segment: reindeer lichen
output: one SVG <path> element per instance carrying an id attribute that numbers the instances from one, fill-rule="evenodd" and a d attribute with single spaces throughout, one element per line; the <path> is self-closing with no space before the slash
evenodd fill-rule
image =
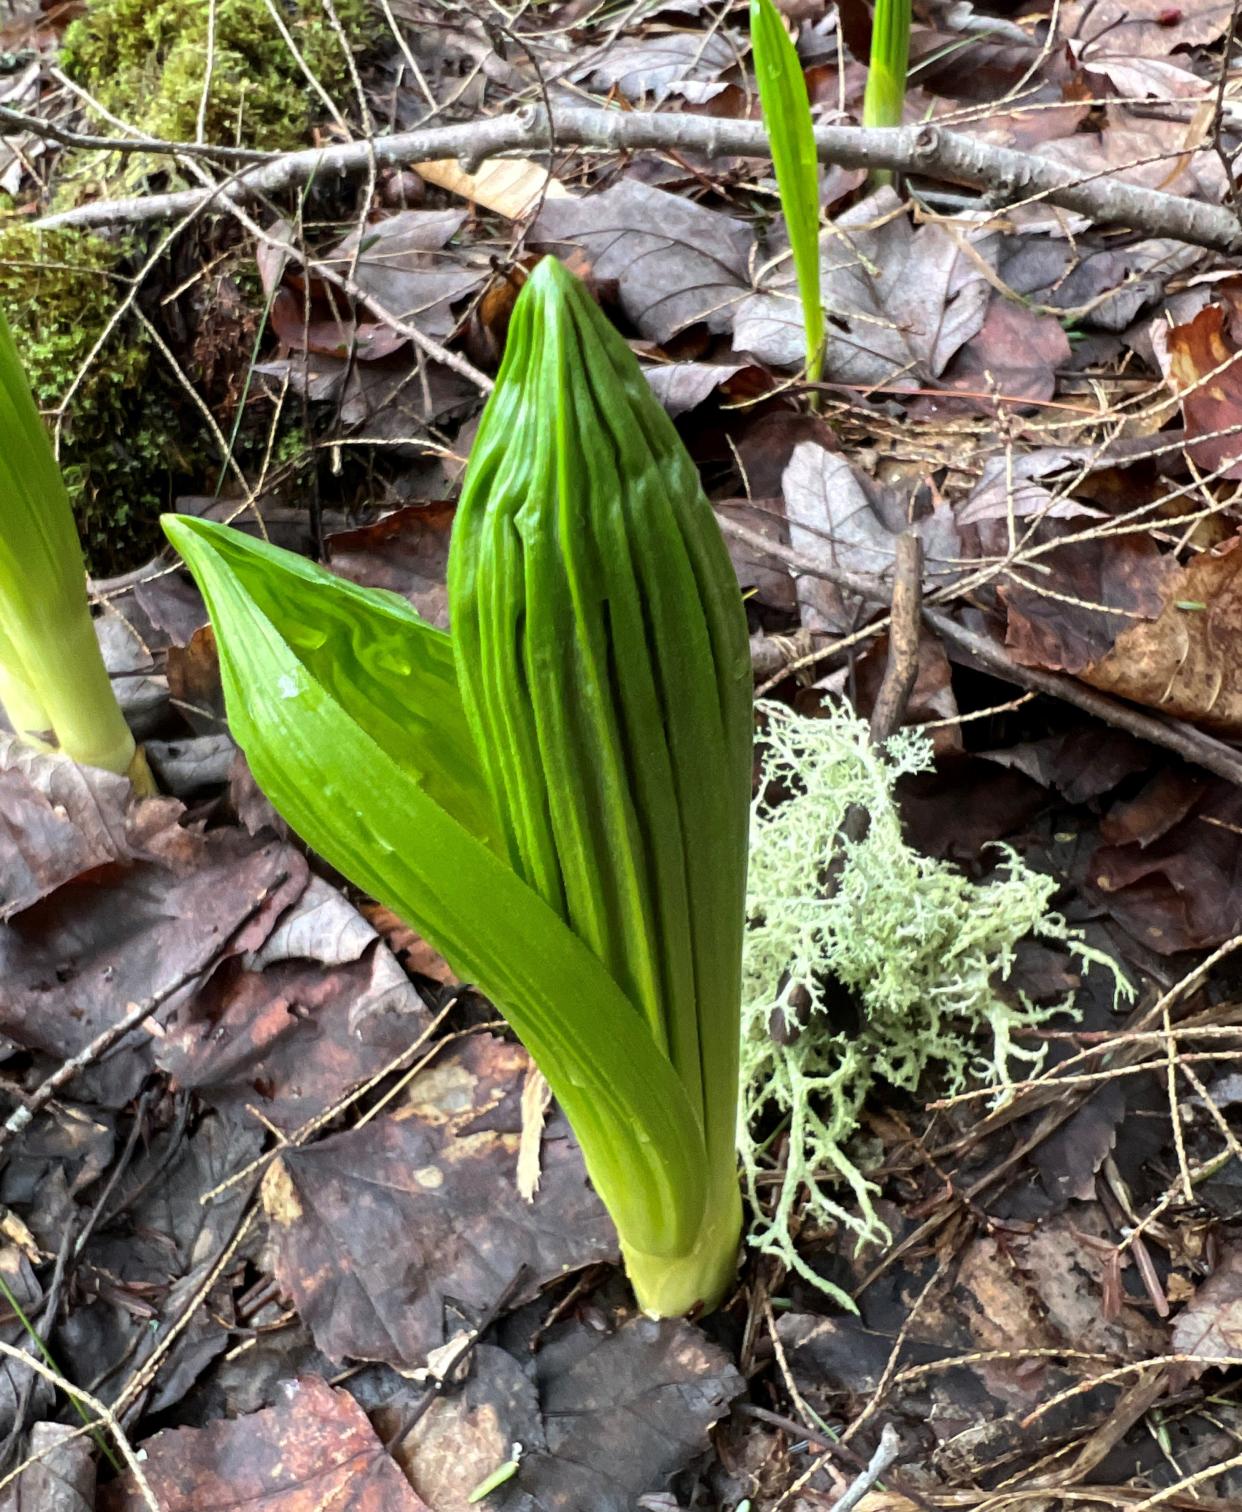
<path id="1" fill-rule="evenodd" d="M 976 884 L 951 864 L 919 854 L 905 840 L 893 792 L 899 777 L 931 767 L 931 743 L 917 731 L 901 731 L 878 752 L 864 724 L 841 707 L 828 707 L 822 718 L 802 718 L 768 705 L 763 781 L 753 810 L 744 983 L 742 1071 L 744 1094 L 739 1140 L 752 1215 L 750 1242 L 850 1308 L 851 1302 L 801 1258 L 790 1227 L 844 1227 L 862 1243 L 888 1237 L 873 1207 L 874 1192 L 844 1150 L 869 1090 L 878 1081 L 915 1093 L 926 1074 L 950 1092 L 973 1080 L 995 1087 L 997 1103 L 1010 1096 L 1015 1066 L 1033 1069 L 1043 1056 L 1014 1038 L 1073 1004 L 1038 1007 L 1015 991 L 1003 996 L 1021 939 L 1031 936 L 1057 942 L 1084 964 L 1112 970 L 1119 996 L 1133 993 L 1112 962 L 1083 943 L 1079 932 L 1048 908 L 1058 882 L 1028 867 L 1012 849 L 998 846 L 999 864 L 992 878 Z M 787 1152 L 776 1198 L 761 1188 L 773 1112 Z M 843 987 L 860 1010 L 858 1025 L 833 1024 L 830 998 Z M 866 810 L 870 824 L 861 840 L 841 839 L 842 823 L 854 804 Z"/>

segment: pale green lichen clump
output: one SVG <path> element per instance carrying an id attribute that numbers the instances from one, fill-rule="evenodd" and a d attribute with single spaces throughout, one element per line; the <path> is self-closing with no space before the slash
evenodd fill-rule
<path id="1" fill-rule="evenodd" d="M 1049 905 L 1058 883 L 1028 867 L 1008 846 L 992 879 L 975 884 L 953 865 L 921 855 L 905 842 L 893 793 L 899 777 L 932 766 L 931 743 L 917 731 L 902 731 L 877 751 L 864 724 L 843 708 L 828 706 L 822 718 L 801 718 L 778 706 L 764 706 L 768 729 L 762 777 L 752 819 L 743 1015 L 741 1154 L 752 1214 L 750 1242 L 850 1308 L 849 1300 L 808 1265 L 794 1246 L 790 1227 L 845 1227 L 862 1243 L 889 1237 L 872 1206 L 874 1192 L 844 1151 L 868 1091 L 878 1079 L 913 1093 L 928 1072 L 941 1090 L 958 1090 L 972 1078 L 995 1087 L 998 1103 L 1010 1095 L 1015 1064 L 1031 1070 L 1043 1053 L 1016 1043 L 1013 1037 L 1073 1005 L 1037 1007 L 1018 993 L 999 990 L 1012 974 L 1019 942 L 1029 935 L 1060 943 L 1082 963 L 1112 970 L 1119 996 L 1133 991 L 1108 958 L 1095 951 Z M 755 1133 L 759 1117 L 776 1110 L 788 1151 L 778 1195 L 760 1189 L 767 1143 Z M 833 979 L 854 996 L 862 1023 L 845 1027 L 829 1022 L 826 999 Z M 866 836 L 853 844 L 838 837 L 850 806 L 859 805 L 871 816 Z M 773 1036 L 774 1020 L 800 1023 L 800 1033 Z M 826 898 L 825 878 L 833 862 L 837 881 Z"/>

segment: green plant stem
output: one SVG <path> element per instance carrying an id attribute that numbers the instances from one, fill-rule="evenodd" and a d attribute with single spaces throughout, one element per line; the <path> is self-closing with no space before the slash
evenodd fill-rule
<path id="1" fill-rule="evenodd" d="M 0 659 L 4 664 L 0 695 L 17 736 L 44 750 L 51 744 L 75 761 L 127 775 L 136 763 L 140 779 L 146 765 L 136 761 L 136 747 L 112 689 L 91 619 L 82 553 L 64 481 L 7 325 L 0 315 Z"/>
<path id="2" fill-rule="evenodd" d="M 15 650 L 6 643 L 0 633 L 0 708 L 6 715 L 17 737 L 33 747 L 46 750 L 51 748 L 44 737 L 51 732 L 51 721 L 42 702 L 26 677 Z"/>
<path id="3" fill-rule="evenodd" d="M 711 1312 L 720 1304 L 735 1279 L 741 1240 L 742 1211 L 735 1154 L 730 1150 L 727 1161 L 718 1161 L 705 1215 L 693 1247 L 680 1256 L 654 1256 L 627 1245 L 623 1231 L 620 1235 L 624 1263 L 641 1309 L 651 1317 L 670 1317 Z"/>
<path id="4" fill-rule="evenodd" d="M 907 81 L 911 14 L 911 0 L 876 0 L 873 20 L 871 53 L 863 106 L 863 126 L 882 128 L 900 126 L 902 122 Z M 871 180 L 877 184 L 891 183 L 893 175 L 890 170 L 875 170 Z"/>
<path id="5" fill-rule="evenodd" d="M 123 774 L 130 770 L 136 747 L 103 662 L 83 587 L 82 606 L 67 605 L 67 614 L 41 628 L 26 654 L 26 664 L 36 670 L 36 682 L 60 749 L 75 762 Z"/>

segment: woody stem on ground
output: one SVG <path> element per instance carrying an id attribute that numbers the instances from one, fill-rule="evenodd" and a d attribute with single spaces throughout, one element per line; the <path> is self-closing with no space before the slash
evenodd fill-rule
<path id="1" fill-rule="evenodd" d="M 768 136 L 761 122 L 710 117 L 567 107 L 548 111 L 531 105 L 513 113 L 456 125 L 423 129 L 287 154 L 241 171 L 220 186 L 87 204 L 40 220 L 38 226 L 111 226 L 173 219 L 217 200 L 233 204 L 332 177 L 363 177 L 373 166 L 400 166 L 459 158 L 470 171 L 487 159 L 510 153 L 573 147 L 603 152 L 676 149 L 709 157 L 769 158 Z M 1230 209 L 1101 176 L 1094 179 L 1055 161 L 991 144 L 926 122 L 897 128 L 816 127 L 815 138 L 819 160 L 852 168 L 897 170 L 984 191 L 997 206 L 1039 199 L 1099 222 L 1226 252 L 1242 249 L 1242 229 Z M 23 118 L 23 128 L 38 132 L 37 120 Z M 180 145 L 169 143 L 164 149 L 175 154 Z"/>

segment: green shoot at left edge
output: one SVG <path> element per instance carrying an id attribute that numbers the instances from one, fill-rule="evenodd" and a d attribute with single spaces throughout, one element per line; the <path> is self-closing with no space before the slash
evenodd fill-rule
<path id="1" fill-rule="evenodd" d="M 57 750 L 75 761 L 129 776 L 140 790 L 151 791 L 150 775 L 116 700 L 95 635 L 87 597 L 84 560 L 64 482 L 7 324 L 0 314 L 0 704 L 19 739 L 41 750 Z"/>
<path id="2" fill-rule="evenodd" d="M 817 384 L 822 377 L 825 333 L 819 254 L 820 213 L 817 151 L 805 77 L 793 43 L 771 0 L 750 0 L 750 31 L 759 95 L 795 267 L 806 340 L 805 374 L 809 384 Z"/>

